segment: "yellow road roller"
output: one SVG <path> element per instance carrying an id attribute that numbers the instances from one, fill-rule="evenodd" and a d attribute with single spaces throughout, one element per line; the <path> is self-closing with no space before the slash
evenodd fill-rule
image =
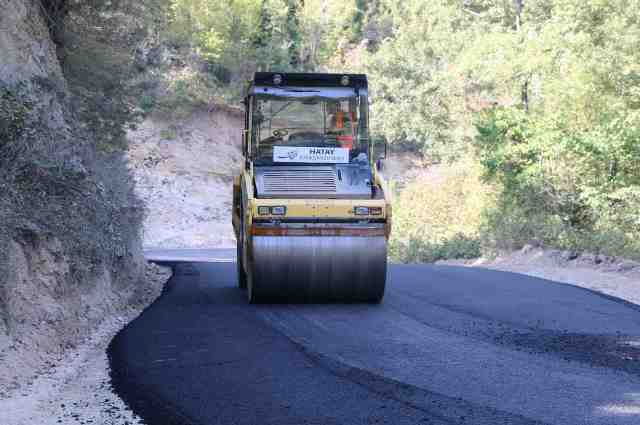
<path id="1" fill-rule="evenodd" d="M 386 156 L 386 142 L 373 142 L 369 136 L 368 87 L 366 75 L 357 74 L 322 74 L 258 72 L 249 84 L 245 99 L 245 127 L 243 133 L 243 166 L 239 175 L 234 178 L 232 222 L 237 241 L 238 287 L 245 289 L 250 303 L 299 303 L 356 302 L 379 303 L 384 295 L 387 265 L 387 244 L 391 227 L 391 204 L 386 182 L 381 173 L 381 160 Z"/>

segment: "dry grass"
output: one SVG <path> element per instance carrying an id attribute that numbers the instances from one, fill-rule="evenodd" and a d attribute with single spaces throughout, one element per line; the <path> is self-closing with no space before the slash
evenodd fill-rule
<path id="1" fill-rule="evenodd" d="M 390 246 L 391 258 L 396 261 L 407 262 L 431 262 L 446 258 L 472 258 L 480 255 L 480 230 L 483 218 L 482 213 L 487 205 L 493 202 L 495 194 L 493 188 L 480 180 L 481 168 L 469 158 L 464 158 L 451 165 L 437 165 L 426 173 L 419 175 L 402 190 L 395 200 L 393 237 Z"/>

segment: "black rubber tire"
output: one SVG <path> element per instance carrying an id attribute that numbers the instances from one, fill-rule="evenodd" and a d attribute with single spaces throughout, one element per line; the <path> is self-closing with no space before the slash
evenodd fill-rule
<path id="1" fill-rule="evenodd" d="M 242 246 L 241 242 L 237 242 L 237 271 L 238 287 L 241 289 L 247 289 L 247 281 L 246 274 L 243 268 L 242 263 Z"/>
<path id="2" fill-rule="evenodd" d="M 237 277 L 238 287 L 241 289 L 247 289 L 247 278 L 246 273 L 243 266 L 243 243 L 244 235 L 243 228 L 243 224 L 241 221 L 240 228 L 240 234 L 237 241 L 237 257 L 236 261 L 237 269 Z"/>
<path id="3" fill-rule="evenodd" d="M 259 291 L 256 290 L 255 280 L 253 278 L 253 273 L 252 266 L 248 267 L 249 272 L 246 277 L 247 283 L 247 299 L 249 304 L 258 304 L 264 301 L 259 295 Z"/>

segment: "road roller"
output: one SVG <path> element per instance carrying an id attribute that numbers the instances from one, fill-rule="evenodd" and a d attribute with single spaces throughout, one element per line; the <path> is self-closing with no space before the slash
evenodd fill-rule
<path id="1" fill-rule="evenodd" d="M 237 242 L 237 270 L 239 287 L 245 290 L 249 303 L 380 303 L 384 295 L 387 267 L 387 244 L 391 227 L 391 209 L 390 194 L 381 170 L 387 149 L 384 139 L 372 140 L 369 133 L 369 108 L 367 77 L 360 74 L 337 74 L 257 72 L 249 83 L 244 101 L 245 120 L 242 138 L 243 164 L 240 174 L 234 177 L 232 222 Z"/>

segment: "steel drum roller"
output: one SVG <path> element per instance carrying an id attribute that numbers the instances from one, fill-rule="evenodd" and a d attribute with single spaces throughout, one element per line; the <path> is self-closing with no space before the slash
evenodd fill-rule
<path id="1" fill-rule="evenodd" d="M 254 236 L 252 240 L 252 257 L 248 287 L 252 294 L 250 298 L 258 302 L 380 302 L 384 294 L 386 277 L 387 257 L 386 238 L 382 236 Z"/>

